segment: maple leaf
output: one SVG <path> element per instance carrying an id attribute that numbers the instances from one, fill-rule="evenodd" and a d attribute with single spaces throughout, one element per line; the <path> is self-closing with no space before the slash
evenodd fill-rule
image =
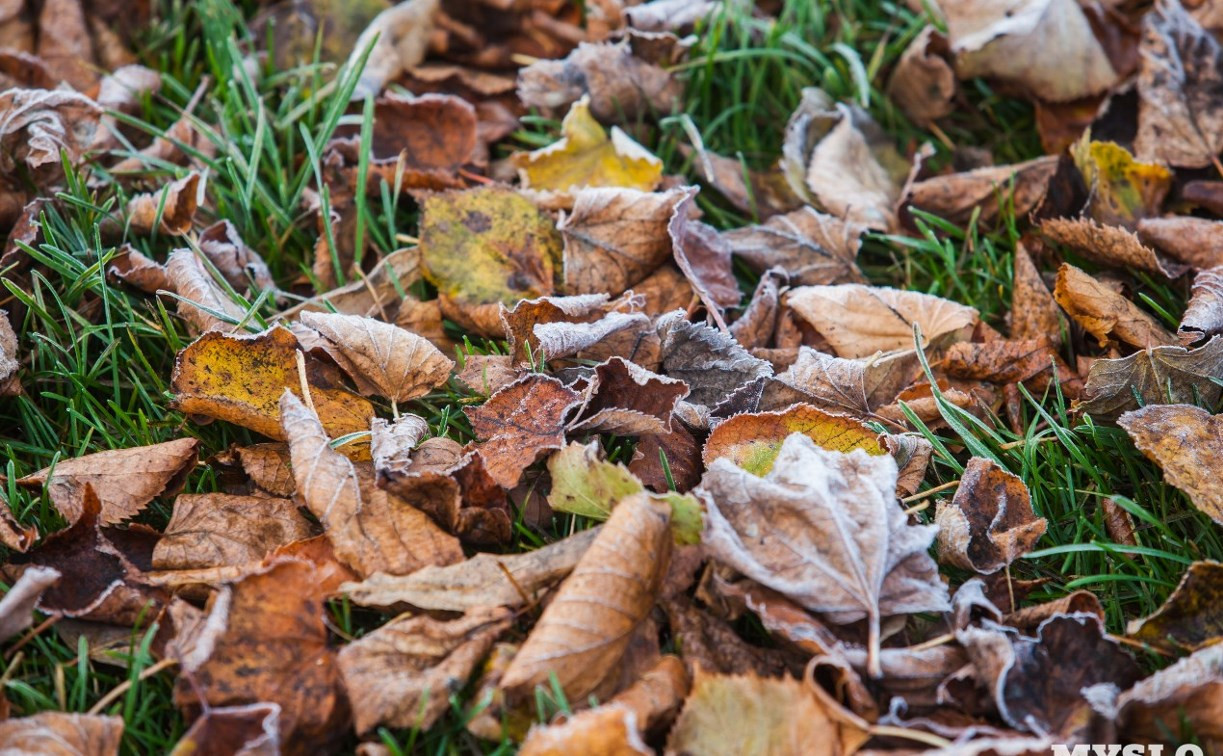
<path id="1" fill-rule="evenodd" d="M 786 438 L 769 474 L 759 478 L 726 460 L 713 460 L 697 492 L 706 507 L 703 542 L 710 555 L 756 581 L 786 595 L 838 625 L 868 619 L 871 676 L 879 676 L 880 621 L 887 616 L 948 608 L 946 589 L 937 578 L 937 567 L 926 552 L 935 535 L 933 526 L 911 526 L 895 501 L 897 467 L 889 455 L 872 456 L 859 449 L 847 454 L 822 449 L 809 438 L 797 432 Z"/>

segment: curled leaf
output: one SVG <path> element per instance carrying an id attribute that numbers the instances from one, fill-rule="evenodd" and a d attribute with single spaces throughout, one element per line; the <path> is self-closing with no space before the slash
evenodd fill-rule
<path id="1" fill-rule="evenodd" d="M 718 425 L 709 436 L 702 455 L 707 466 L 719 459 L 726 459 L 754 475 L 765 476 L 771 471 L 785 441 L 792 434 L 801 433 L 823 448 L 847 453 L 855 449 L 861 449 L 871 455 L 885 455 L 887 451 L 878 440 L 879 434 L 851 417 L 825 412 L 807 404 L 797 404 L 783 411 L 736 415 Z"/>
<path id="2" fill-rule="evenodd" d="M 1033 512 L 1028 488 L 1019 477 L 1003 469 L 993 461 L 974 456 L 966 466 L 955 495 L 949 505 L 939 502 L 936 513 L 940 557 L 959 566 L 986 574 L 998 571 L 1032 549 L 1045 532 L 1048 522 Z"/>
<path id="3" fill-rule="evenodd" d="M 1130 622 L 1126 633 L 1139 640 L 1159 644 L 1171 643 L 1195 649 L 1223 638 L 1223 564 L 1212 561 L 1198 561 L 1189 566 L 1174 592 L 1156 612 L 1148 617 Z"/>

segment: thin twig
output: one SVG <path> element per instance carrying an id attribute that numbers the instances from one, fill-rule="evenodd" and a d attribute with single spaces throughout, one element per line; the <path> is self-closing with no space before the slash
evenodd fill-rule
<path id="1" fill-rule="evenodd" d="M 92 716 L 98 714 L 121 696 L 137 682 L 142 682 L 166 669 L 179 663 L 178 659 L 168 657 L 147 668 L 141 672 L 135 680 L 129 678 L 109 692 L 92 707 L 87 713 Z"/>
<path id="2" fill-rule="evenodd" d="M 44 631 L 55 624 L 63 617 L 59 615 L 49 617 L 38 625 L 33 628 L 15 644 L 5 652 L 6 659 L 13 657 L 21 649 Z"/>
<path id="3" fill-rule="evenodd" d="M 309 409 L 316 415 L 318 414 L 313 401 L 307 378 L 304 354 L 299 348 L 296 352 L 296 359 L 303 400 Z"/>
<path id="4" fill-rule="evenodd" d="M 947 490 L 958 485 L 961 481 L 957 479 L 940 485 L 901 499 L 901 503 L 906 504 L 924 499 L 933 494 Z"/>
<path id="5" fill-rule="evenodd" d="M 867 732 L 874 737 L 892 737 L 914 741 L 929 745 L 936 748 L 946 748 L 952 745 L 951 741 L 936 735 L 918 730 L 894 726 L 880 725 L 871 725 Z"/>
<path id="6" fill-rule="evenodd" d="M 952 633 L 948 633 L 931 639 L 919 644 L 904 649 L 905 651 L 914 652 L 922 651 L 944 645 L 955 640 L 956 636 Z"/>

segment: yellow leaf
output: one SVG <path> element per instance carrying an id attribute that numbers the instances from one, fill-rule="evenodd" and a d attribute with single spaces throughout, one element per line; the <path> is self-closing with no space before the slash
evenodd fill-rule
<path id="1" fill-rule="evenodd" d="M 855 449 L 862 449 L 869 454 L 878 456 L 888 453 L 878 440 L 879 434 L 851 417 L 822 411 L 808 404 L 798 404 L 783 411 L 736 415 L 717 426 L 708 439 L 703 452 L 703 459 L 707 466 L 716 459 L 726 458 L 750 473 L 762 476 L 770 471 L 785 439 L 792 433 L 801 432 L 823 448 L 847 453 Z"/>
<path id="2" fill-rule="evenodd" d="M 1131 227 L 1140 218 L 1158 216 L 1160 207 L 1171 186 L 1173 176 L 1167 168 L 1159 164 L 1138 162 L 1130 152 L 1114 142 L 1089 141 L 1089 134 L 1085 134 L 1082 139 L 1071 147 L 1071 154 L 1091 194 L 1089 213 L 1094 219 L 1103 223 Z"/>
<path id="3" fill-rule="evenodd" d="M 585 97 L 573 105 L 562 123 L 562 140 L 534 152 L 516 154 L 513 159 L 519 170 L 523 186 L 531 189 L 556 192 L 566 195 L 573 190 L 586 187 L 617 187 L 651 191 L 659 184 L 662 174 L 662 162 L 617 127 L 613 126 L 609 135 L 590 113 L 589 98 Z"/>

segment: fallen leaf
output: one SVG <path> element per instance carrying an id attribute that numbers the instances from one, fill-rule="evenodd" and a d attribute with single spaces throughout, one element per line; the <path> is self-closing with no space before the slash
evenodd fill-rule
<path id="1" fill-rule="evenodd" d="M 696 154 L 695 168 L 700 169 L 700 176 L 704 183 L 714 189 L 736 208 L 755 217 L 767 218 L 799 209 L 805 203 L 797 196 L 778 165 L 758 170 L 749 169 L 743 160 L 722 156 L 705 149 L 692 150 L 681 144 L 680 150 L 685 155 Z"/>
<path id="2" fill-rule="evenodd" d="M 1212 644 L 1138 682 L 1119 696 L 1109 712 L 1117 723 L 1118 736 L 1134 742 L 1164 742 L 1170 733 L 1180 733 L 1185 726 L 1193 733 L 1196 742 L 1216 750 L 1223 741 L 1223 703 L 1223 644 Z"/>
<path id="3" fill-rule="evenodd" d="M 761 678 L 752 673 L 732 676 L 714 675 L 698 671 L 694 678 L 692 690 L 667 741 L 667 754 L 694 754 L 795 756 L 812 753 L 813 747 L 821 754 L 840 756 L 855 753 L 869 737 L 867 723 L 825 699 L 817 698 L 806 685 L 791 678 Z"/>
<path id="4" fill-rule="evenodd" d="M 698 607 L 692 600 L 681 594 L 661 603 L 667 615 L 670 632 L 681 655 L 689 669 L 726 674 L 754 674 L 766 677 L 783 677 L 790 674 L 785 653 L 774 648 L 765 648 L 747 643 L 734 630 L 726 620 Z"/>
<path id="5" fill-rule="evenodd" d="M 1130 621 L 1126 634 L 1138 640 L 1155 644 L 1168 644 L 1195 649 L 1214 642 L 1223 636 L 1223 602 L 1219 601 L 1223 593 L 1223 564 L 1211 561 L 1198 561 L 1190 565 L 1174 592 L 1154 614 L 1142 619 Z"/>
<path id="6" fill-rule="evenodd" d="M 856 284 L 843 284 L 832 286 L 810 286 L 791 289 L 782 301 L 830 344 L 839 357 L 850 358 L 868 357 L 875 353 L 913 348 L 915 326 L 920 326 L 924 344 L 949 343 L 965 339 L 979 318 L 976 309 L 931 295 L 882 287 L 872 287 Z"/>
<path id="7" fill-rule="evenodd" d="M 1217 163 L 1217 155 L 1223 148 L 1223 101 L 1217 93 L 1222 78 L 1220 61 L 1223 51 L 1217 41 L 1187 14 L 1180 2 L 1159 2 L 1144 18 L 1137 86 L 1139 101 L 1135 152 L 1142 161 L 1161 163 L 1175 167 L 1198 168 Z"/>
<path id="8" fill-rule="evenodd" d="M 948 376 L 968 380 L 987 381 L 1001 385 L 1022 383 L 1042 393 L 1055 381 L 1066 396 L 1077 398 L 1082 392 L 1083 384 L 1077 373 L 1068 366 L 1045 339 L 1029 339 L 1021 341 L 1003 340 L 980 343 L 960 342 L 949 347 L 941 364 Z M 953 394 L 953 390 L 943 392 L 946 396 Z"/>
<path id="9" fill-rule="evenodd" d="M 237 756 L 272 756 L 281 752 L 279 721 L 281 710 L 279 704 L 262 702 L 239 706 L 213 708 L 203 713 L 192 725 L 170 752 L 168 756 L 194 756 L 198 754 L 231 753 Z"/>
<path id="10" fill-rule="evenodd" d="M 915 351 L 909 350 L 874 355 L 860 359 L 847 359 L 824 354 L 808 347 L 800 347 L 795 361 L 787 370 L 777 375 L 776 381 L 801 392 L 804 400 L 824 408 L 860 416 L 868 415 L 878 408 L 889 403 L 919 375 L 920 367 Z M 770 392 L 766 384 L 765 395 Z"/>
<path id="11" fill-rule="evenodd" d="M 1140 240 L 1196 270 L 1202 270 L 1223 265 L 1223 223 L 1210 219 L 1185 216 L 1171 216 L 1159 218 L 1146 218 L 1138 222 L 1137 232 Z"/>
<path id="12" fill-rule="evenodd" d="M 688 321 L 682 312 L 673 312 L 656 319 L 656 328 L 660 336 L 662 353 L 661 368 L 664 375 L 684 381 L 689 387 L 689 401 L 700 405 L 712 406 L 743 384 L 772 372 L 770 364 L 752 356 L 729 335 L 704 325 Z"/>
<path id="13" fill-rule="evenodd" d="M 818 207 L 828 213 L 874 230 L 891 231 L 896 225 L 895 207 L 900 194 L 900 181 L 908 170 L 908 164 L 867 112 L 855 105 L 834 102 L 822 90 L 805 87 L 801 103 L 787 124 L 782 160 L 783 166 L 800 196 L 810 195 Z"/>
<path id="14" fill-rule="evenodd" d="M 504 488 L 511 488 L 518 483 L 524 470 L 545 450 L 562 448 L 568 413 L 581 402 L 581 396 L 565 386 L 557 379 L 539 374 L 529 374 L 498 392 L 482 405 L 464 410 L 477 437 L 483 439 L 477 448 L 494 480 Z"/>
<path id="15" fill-rule="evenodd" d="M 197 462 L 199 441 L 191 438 L 183 438 L 155 445 L 103 451 L 79 457 L 60 460 L 53 466 L 19 479 L 17 484 L 28 487 L 45 487 L 49 498 L 70 523 L 80 519 L 85 489 L 91 486 L 102 502 L 101 521 L 107 524 L 119 522 L 137 515 L 157 496 L 172 496 L 182 488 Z"/>
<path id="16" fill-rule="evenodd" d="M 235 447 L 213 458 L 217 463 L 229 465 L 238 465 L 257 488 L 276 497 L 289 498 L 295 493 L 296 487 L 290 466 L 290 458 L 287 443 L 264 443 L 243 447 Z"/>
<path id="17" fill-rule="evenodd" d="M 1223 453 L 1223 420 L 1203 409 L 1187 404 L 1154 404 L 1121 415 L 1116 421 L 1130 436 L 1139 450 L 1163 469 L 1165 481 L 1185 492 L 1196 507 L 1223 525 L 1223 491 L 1218 491 L 1213 476 L 1202 476 L 1202 470 L 1212 470 Z"/>
<path id="18" fill-rule="evenodd" d="M 20 164 L 42 183 L 58 178 L 62 173 L 61 150 L 72 164 L 78 163 L 94 140 L 102 109 L 88 97 L 73 91 L 12 88 L 0 94 L 0 166 L 0 175 L 12 176 Z"/>
<path id="19" fill-rule="evenodd" d="M 1139 667 L 1121 645 L 1105 633 L 1100 619 L 1092 614 L 1055 615 L 1041 624 L 1034 639 L 996 625 L 986 628 L 969 627 L 955 633 L 977 670 L 979 681 L 990 693 L 1004 722 L 1021 731 L 1079 739 L 1090 718 L 1090 707 L 1082 692 L 1095 684 L 1112 684 L 1126 689 L 1140 677 Z"/>
<path id="20" fill-rule="evenodd" d="M 380 482 L 384 482 L 394 475 L 407 474 L 412 465 L 412 452 L 429 432 L 428 423 L 423 418 L 406 412 L 390 423 L 381 418 L 374 418 L 371 425 L 370 450 L 375 472 Z"/>
<path id="21" fill-rule="evenodd" d="M 906 47 L 889 78 L 886 91 L 889 98 L 918 126 L 925 126 L 953 112 L 957 87 L 955 73 L 949 61 L 950 51 L 946 38 L 931 26 L 927 26 Z"/>
<path id="22" fill-rule="evenodd" d="M 624 499 L 614 510 L 598 536 L 557 591 L 502 678 L 501 685 L 511 700 L 527 701 L 537 685 L 548 685 L 553 678 L 570 701 L 582 701 L 610 674 L 614 673 L 635 628 L 644 620 L 656 600 L 668 562 L 671 542 L 669 509 L 641 494 Z"/>
<path id="23" fill-rule="evenodd" d="M 522 195 L 504 187 L 489 186 L 428 196 L 422 203 L 420 227 L 421 262 L 424 276 L 460 312 L 476 323 L 479 316 L 468 311 L 500 303 L 511 305 L 520 300 L 552 294 L 561 260 L 561 240 L 551 220 Z M 495 334 L 501 330 L 494 314 Z"/>
<path id="24" fill-rule="evenodd" d="M 302 323 L 320 333 L 327 343 L 327 351 L 352 378 L 364 395 L 382 396 L 396 403 L 403 402 L 423 396 L 447 381 L 455 364 L 425 339 L 397 326 L 361 316 L 303 312 L 300 317 Z"/>
<path id="25" fill-rule="evenodd" d="M 1113 344 L 1109 336 L 1114 335 L 1123 342 L 1139 348 L 1175 344 L 1178 340 L 1158 323 L 1156 319 L 1113 290 L 1072 265 L 1064 262 L 1059 269 L 1053 296 L 1063 310 L 1098 341 L 1102 349 Z"/>
<path id="26" fill-rule="evenodd" d="M 1018 340 L 1046 340 L 1053 348 L 1060 348 L 1066 329 L 1065 319 L 1049 289 L 1034 263 L 1023 241 L 1016 243 L 1013 276 L 1013 288 L 1011 304 L 1011 338 Z"/>
<path id="27" fill-rule="evenodd" d="M 626 296 L 613 301 L 607 294 L 592 293 L 572 296 L 553 296 L 520 300 L 511 308 L 502 306 L 501 319 L 509 355 L 515 363 L 538 362 L 541 356 L 545 359 L 572 354 L 588 345 L 584 343 L 578 347 L 571 347 L 569 343 L 572 337 L 580 337 L 579 332 L 564 332 L 550 341 L 563 342 L 550 345 L 557 348 L 556 355 L 543 353 L 540 336 L 536 331 L 536 326 L 585 325 L 597 323 L 610 315 L 632 313 L 633 299 Z"/>
<path id="28" fill-rule="evenodd" d="M 450 696 L 464 686 L 477 665 L 488 652 L 498 636 L 511 625 L 512 614 L 505 608 L 473 608 L 457 620 L 441 621 L 425 616 L 401 616 L 342 648 L 338 656 L 339 669 L 352 706 L 357 734 L 364 734 L 379 725 L 428 729 L 450 708 Z"/>
<path id="29" fill-rule="evenodd" d="M 298 512 L 297 505 L 288 499 L 218 494 L 181 494 L 175 500 L 173 514 L 153 552 L 153 566 L 158 569 L 190 569 L 242 564 L 260 561 L 277 547 L 312 536 L 310 525 Z"/>
<path id="30" fill-rule="evenodd" d="M 978 3 L 967 0 L 941 0 L 940 6 L 946 18 L 951 51 L 956 54 L 956 70 L 960 78 L 988 77 L 1019 86 L 1033 97 L 1052 102 L 1066 102 L 1109 90 L 1118 82 L 1123 72 L 1117 70 L 1094 30 L 1092 20 L 1076 0 L 1046 0 Z"/>
<path id="31" fill-rule="evenodd" d="M 953 223 L 966 225 L 974 213 L 979 213 L 980 220 L 987 223 L 997 219 L 1003 207 L 1013 207 L 1015 216 L 1026 216 L 1044 202 L 1049 191 L 1049 187 L 1058 169 L 1059 159 L 1055 156 L 1045 156 L 1014 165 L 988 166 L 960 173 L 936 176 L 908 184 L 901 202 L 903 207 L 920 209 L 937 215 Z"/>
<path id="32" fill-rule="evenodd" d="M 563 275 L 565 290 L 571 294 L 605 293 L 611 296 L 617 296 L 645 279 L 672 256 L 672 242 L 667 232 L 672 215 L 688 194 L 682 189 L 653 193 L 621 188 L 594 188 L 577 191 L 572 211 L 559 220 L 558 227 L 564 240 Z"/>
<path id="33" fill-rule="evenodd" d="M 859 449 L 847 454 L 826 450 L 799 433 L 787 437 L 770 472 L 762 479 L 724 459 L 711 462 L 697 494 L 706 506 L 704 545 L 710 555 L 761 584 L 778 591 L 838 625 L 868 619 L 869 671 L 874 678 L 881 674 L 878 658 L 882 617 L 949 608 L 946 587 L 937 579 L 937 567 L 926 551 L 936 535 L 932 526 L 911 526 L 895 500 L 897 467 L 889 455 L 872 456 Z"/>
<path id="34" fill-rule="evenodd" d="M 280 561 L 222 588 L 211 601 L 201 641 L 180 660 L 181 672 L 174 693 L 174 702 L 183 709 L 229 707 L 267 702 L 280 705 L 279 733 L 287 751 L 306 751 L 325 747 L 348 716 L 339 688 L 340 676 L 334 652 L 328 646 L 321 596 L 315 585 L 316 571 L 310 562 L 291 559 Z"/>
<path id="35" fill-rule="evenodd" d="M 1052 218 L 1041 223 L 1041 232 L 1054 241 L 1070 246 L 1094 261 L 1110 267 L 1132 268 L 1158 274 L 1169 279 L 1179 277 L 1187 270 L 1186 266 L 1167 259 L 1143 244 L 1134 233 L 1120 227 L 1100 225 L 1089 219 Z"/>
<path id="36" fill-rule="evenodd" d="M 582 407 L 569 426 L 569 431 L 609 433 L 625 436 L 638 436 L 669 432 L 673 426 L 672 417 L 678 405 L 689 393 L 688 386 L 682 381 L 656 374 L 620 357 L 614 357 L 596 367 L 588 382 Z"/>
<path id="37" fill-rule="evenodd" d="M 548 468 L 552 481 L 552 487 L 547 499 L 552 509 L 602 520 L 607 518 L 616 504 L 626 497 L 643 492 L 644 488 L 640 481 L 622 465 L 601 459 L 598 440 L 588 444 L 572 443 L 549 457 Z"/>
<path id="38" fill-rule="evenodd" d="M 124 209 L 127 230 L 140 234 L 153 234 L 182 235 L 191 230 L 197 208 L 204 196 L 205 182 L 199 173 L 192 172 L 186 176 L 170 183 L 157 192 L 138 194 L 130 199 Z M 104 231 L 111 223 L 116 231 L 119 224 L 109 221 L 103 224 Z"/>
<path id="39" fill-rule="evenodd" d="M 423 61 L 439 7 L 439 0 L 405 0 L 380 12 L 357 39 L 343 68 L 349 71 L 361 71 L 351 96 L 351 100 L 360 100 L 377 95 L 404 71 L 414 67 Z M 361 58 L 365 55 L 369 54 L 361 66 Z"/>
<path id="40" fill-rule="evenodd" d="M 620 187 L 648 192 L 656 188 L 662 179 L 662 162 L 615 125 L 609 135 L 591 114 L 589 97 L 585 96 L 572 105 L 562 123 L 560 141 L 529 153 L 518 153 L 513 156 L 513 164 L 518 168 L 522 187 L 543 193 L 554 204 L 564 207 L 571 206 L 574 192 L 587 187 Z"/>
<path id="41" fill-rule="evenodd" d="M 786 214 L 773 216 L 763 224 L 722 232 L 733 254 L 742 259 L 755 271 L 762 273 L 773 267 L 780 267 L 786 272 L 792 285 L 814 285 L 862 281 L 862 276 L 855 262 L 865 227 L 851 221 L 823 214 L 811 207 L 804 207 Z"/>
<path id="42" fill-rule="evenodd" d="M 237 329 L 235 324 L 243 321 L 247 316 L 245 308 L 238 304 L 219 284 L 194 251 L 185 248 L 173 251 L 168 258 L 163 271 L 170 290 L 177 295 L 177 310 L 179 317 L 186 321 L 192 333 L 215 331 L 230 333 Z M 140 260 L 134 260 L 135 264 L 140 265 Z"/>
<path id="43" fill-rule="evenodd" d="M 883 455 L 887 453 L 878 440 L 879 434 L 851 417 L 825 412 L 807 404 L 798 404 L 782 411 L 735 415 L 718 425 L 711 433 L 705 445 L 702 456 L 707 467 L 719 459 L 726 459 L 751 474 L 764 477 L 772 470 L 785 441 L 793 434 L 799 433 L 810 439 L 819 447 L 847 453 L 858 448 L 870 455 Z"/>
<path id="44" fill-rule="evenodd" d="M 286 440 L 280 422 L 279 400 L 286 389 L 300 395 L 302 389 L 297 359 L 301 344 L 287 328 L 276 326 L 257 335 L 227 335 L 214 332 L 206 333 L 178 354 L 170 387 L 177 395 L 173 405 L 184 413 L 226 420 L 275 439 Z M 374 411 L 369 402 L 342 388 L 336 375 L 317 359 L 306 355 L 306 377 L 313 403 L 329 433 L 336 436 L 368 430 Z"/>
<path id="45" fill-rule="evenodd" d="M 729 327 L 729 332 L 740 344 L 749 349 L 758 348 L 765 348 L 771 343 L 776 326 L 780 309 L 781 290 L 788 284 L 788 275 L 780 268 L 772 268 L 762 275 L 749 303 L 743 310 L 741 314 Z"/>
<path id="46" fill-rule="evenodd" d="M 6 641 L 18 635 L 33 624 L 33 612 L 43 593 L 60 580 L 61 573 L 54 568 L 36 566 L 25 570 L 17 581 L 11 586 L 0 600 L 0 642 Z"/>
<path id="47" fill-rule="evenodd" d="M 680 493 L 688 491 L 699 482 L 703 469 L 700 455 L 701 447 L 692 434 L 680 423 L 674 423 L 670 433 L 646 435 L 638 439 L 633 458 L 628 465 L 630 471 L 652 490 L 662 492 L 673 489 Z M 666 468 L 662 467 L 664 457 L 666 461 Z"/>
<path id="48" fill-rule="evenodd" d="M 405 574 L 432 564 L 450 564 L 462 560 L 462 552 L 457 539 L 441 531 L 428 516 L 360 477 L 352 461 L 330 447 L 327 434 L 315 413 L 286 390 L 280 402 L 280 411 L 285 435 L 289 440 L 293 471 L 299 495 L 313 514 L 319 519 L 340 560 L 364 577 L 377 572 Z"/>
<path id="49" fill-rule="evenodd" d="M 987 458 L 973 457 L 968 461 L 955 494 L 950 503 L 938 502 L 935 519 L 938 529 L 938 549 L 942 559 L 963 568 L 986 574 L 998 571 L 1033 549 L 1046 530 L 1048 521 L 1033 512 L 1029 490 L 1021 479 Z"/>
<path id="50" fill-rule="evenodd" d="M 571 323 L 563 322 L 541 323 L 536 326 L 532 340 L 539 344 L 533 359 L 550 361 L 564 359 L 577 364 L 587 364 L 611 358 L 622 358 L 645 370 L 658 367 L 660 344 L 651 319 L 643 313 L 614 311 L 591 323 Z"/>
<path id="51" fill-rule="evenodd" d="M 1164 346 L 1149 348 L 1120 359 L 1099 359 L 1092 363 L 1084 389 L 1084 400 L 1080 408 L 1091 414 L 1110 419 L 1126 411 L 1151 404 L 1170 404 L 1190 402 L 1215 403 L 1222 388 L 1210 379 L 1223 368 L 1223 338 L 1215 337 L 1199 348 L 1191 350 L 1184 347 Z"/>
<path id="52" fill-rule="evenodd" d="M 159 290 L 175 291 L 175 285 L 170 279 L 166 267 L 141 253 L 128 243 L 119 248 L 111 258 L 106 270 L 108 279 L 118 281 L 146 294 L 156 294 Z M 187 311 L 180 307 L 180 314 L 187 318 Z"/>
<path id="53" fill-rule="evenodd" d="M 16 396 L 22 394 L 22 388 L 17 373 L 20 367 L 18 359 L 18 342 L 17 337 L 9 321 L 8 312 L 0 309 L 0 397 L 9 396 Z"/>
<path id="54" fill-rule="evenodd" d="M 619 42 L 594 44 L 583 42 L 562 60 L 539 60 L 519 71 L 518 95 L 524 106 L 560 110 L 585 97 L 590 97 L 590 107 L 594 116 L 604 122 L 633 122 L 652 113 L 669 114 L 678 109 L 683 91 L 681 82 L 663 67 L 677 60 L 651 62 L 634 49 L 639 38 L 631 34 Z M 673 54 L 677 57 L 683 50 L 674 36 L 666 35 L 675 41 Z"/>
<path id="55" fill-rule="evenodd" d="M 347 583 L 342 590 L 354 603 L 364 606 L 388 607 L 403 603 L 423 609 L 461 612 L 476 608 L 493 606 L 518 607 L 534 600 L 539 591 L 562 578 L 570 572 L 601 530 L 597 526 L 536 550 L 518 554 L 503 555 L 482 553 L 462 562 L 448 566 L 428 566 L 402 577 L 377 573 L 358 583 Z"/>
<path id="56" fill-rule="evenodd" d="M 514 359 L 507 355 L 485 355 L 474 354 L 462 356 L 463 366 L 456 373 L 455 378 L 479 396 L 488 397 L 520 378 L 522 374 L 514 365 Z"/>
<path id="57" fill-rule="evenodd" d="M 0 721 L 0 742 L 4 743 L 5 752 L 14 756 L 45 754 L 49 756 L 117 756 L 123 739 L 124 721 L 122 717 L 90 715 L 51 711 L 47 711 L 29 716 Z"/>
<path id="58" fill-rule="evenodd" d="M 1223 333 L 1223 267 L 1202 270 L 1194 278 L 1190 298 L 1180 323 L 1177 334 L 1182 344 L 1188 346 Z"/>
<path id="59" fill-rule="evenodd" d="M 1095 220 L 1106 225 L 1117 225 L 1133 229 L 1141 219 L 1157 215 L 1172 184 L 1172 173 L 1161 164 L 1137 162 L 1129 151 L 1114 142 L 1091 141 L 1086 133 L 1070 150 L 1076 166 L 1082 175 L 1089 194 L 1088 214 Z"/>

